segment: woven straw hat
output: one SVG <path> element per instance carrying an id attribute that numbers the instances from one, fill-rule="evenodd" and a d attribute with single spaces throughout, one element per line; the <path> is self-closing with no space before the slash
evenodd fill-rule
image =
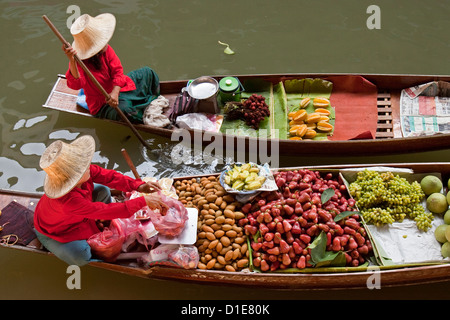
<path id="1" fill-rule="evenodd" d="M 70 31 L 74 38 L 72 46 L 77 52 L 77 54 L 81 60 L 87 59 L 93 56 L 102 50 L 108 43 L 112 37 L 115 29 L 116 21 L 115 17 L 109 13 L 106 13 L 93 17 L 87 14 L 84 14 L 77 18 L 71 27 Z"/>
<path id="2" fill-rule="evenodd" d="M 40 159 L 40 166 L 47 174 L 44 181 L 44 190 L 46 195 L 50 198 L 58 198 L 63 196 L 72 190 L 80 180 L 90 165 L 95 151 L 95 141 L 93 137 L 89 135 L 85 135 L 76 139 L 72 143 L 68 144 L 60 140 L 55 141 L 46 148 Z"/>

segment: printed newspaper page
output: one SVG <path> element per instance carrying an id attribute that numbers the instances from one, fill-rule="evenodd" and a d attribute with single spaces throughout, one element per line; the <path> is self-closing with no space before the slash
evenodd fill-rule
<path id="1" fill-rule="evenodd" d="M 402 90 L 400 101 L 401 124 L 403 137 L 435 134 L 440 133 L 450 133 L 450 83 L 441 81 L 437 81 L 424 84 Z"/>

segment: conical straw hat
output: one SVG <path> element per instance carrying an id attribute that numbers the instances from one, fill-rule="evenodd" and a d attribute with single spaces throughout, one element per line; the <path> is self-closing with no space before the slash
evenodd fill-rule
<path id="1" fill-rule="evenodd" d="M 58 198 L 63 196 L 72 190 L 80 180 L 90 165 L 95 151 L 95 141 L 93 137 L 89 135 L 85 135 L 68 144 L 60 140 L 55 141 L 47 147 L 40 159 L 40 166 L 47 174 L 44 181 L 44 193 L 50 198 Z"/>
<path id="2" fill-rule="evenodd" d="M 74 38 L 72 46 L 76 51 L 78 56 L 81 60 L 87 59 L 93 56 L 102 50 L 108 43 L 112 37 L 115 29 L 116 21 L 115 17 L 109 13 L 106 13 L 93 17 L 87 14 L 84 14 L 77 18 L 71 27 L 70 31 Z"/>

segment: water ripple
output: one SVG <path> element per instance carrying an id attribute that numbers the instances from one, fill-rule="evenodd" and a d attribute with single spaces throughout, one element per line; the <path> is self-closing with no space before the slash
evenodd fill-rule
<path id="1" fill-rule="evenodd" d="M 141 147 L 141 153 L 143 156 L 145 161 L 137 167 L 143 176 L 164 177 L 176 177 L 220 172 L 225 166 L 228 160 L 226 158 L 213 155 L 206 155 L 182 144 L 166 143 L 160 143 L 156 148 L 149 150 L 144 147 Z M 175 158 L 183 154 L 182 163 Z"/>

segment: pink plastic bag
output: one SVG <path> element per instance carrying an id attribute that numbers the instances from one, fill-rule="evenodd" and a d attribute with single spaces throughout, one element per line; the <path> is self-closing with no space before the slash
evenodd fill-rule
<path id="1" fill-rule="evenodd" d="M 142 228 L 140 222 L 132 217 L 133 218 L 119 219 L 114 219 L 115 222 L 120 225 L 122 230 L 125 237 L 124 241 L 122 245 L 122 252 L 128 252 L 130 248 L 132 248 L 134 243 L 136 239 L 136 235 L 141 233 L 142 232 Z"/>
<path id="2" fill-rule="evenodd" d="M 155 229 L 162 235 L 169 236 L 177 236 L 184 230 L 185 224 L 188 219 L 188 211 L 181 202 L 175 199 L 168 197 L 161 193 L 159 193 L 161 200 L 170 208 L 162 208 L 161 210 L 157 209 L 153 210 L 149 208 L 149 215 L 151 220 L 154 225 Z"/>
<path id="3" fill-rule="evenodd" d="M 120 224 L 123 231 L 125 235 L 125 240 L 122 247 L 122 252 L 128 252 L 131 245 L 136 241 L 144 245 L 148 251 L 154 245 L 158 238 L 153 236 L 155 229 L 151 221 L 144 221 L 138 220 L 133 216 L 126 219 L 114 219 Z"/>
<path id="4" fill-rule="evenodd" d="M 186 269 L 193 269 L 197 267 L 199 261 L 199 257 L 198 250 L 196 246 L 180 246 L 176 249 L 169 253 L 169 259 L 175 262 L 176 263 L 180 266 Z"/>
<path id="5" fill-rule="evenodd" d="M 93 253 L 98 257 L 107 262 L 114 262 L 117 258 L 121 251 L 124 242 L 126 238 L 126 234 L 124 232 L 120 223 L 116 220 L 112 220 L 109 228 L 107 227 L 101 232 L 98 233 L 91 236 L 87 241 L 90 246 Z"/>
<path id="6" fill-rule="evenodd" d="M 140 221 L 141 225 L 141 230 L 136 235 L 136 237 L 137 241 L 143 245 L 149 250 L 154 247 L 158 240 L 156 230 L 152 222 L 150 221 Z"/>

